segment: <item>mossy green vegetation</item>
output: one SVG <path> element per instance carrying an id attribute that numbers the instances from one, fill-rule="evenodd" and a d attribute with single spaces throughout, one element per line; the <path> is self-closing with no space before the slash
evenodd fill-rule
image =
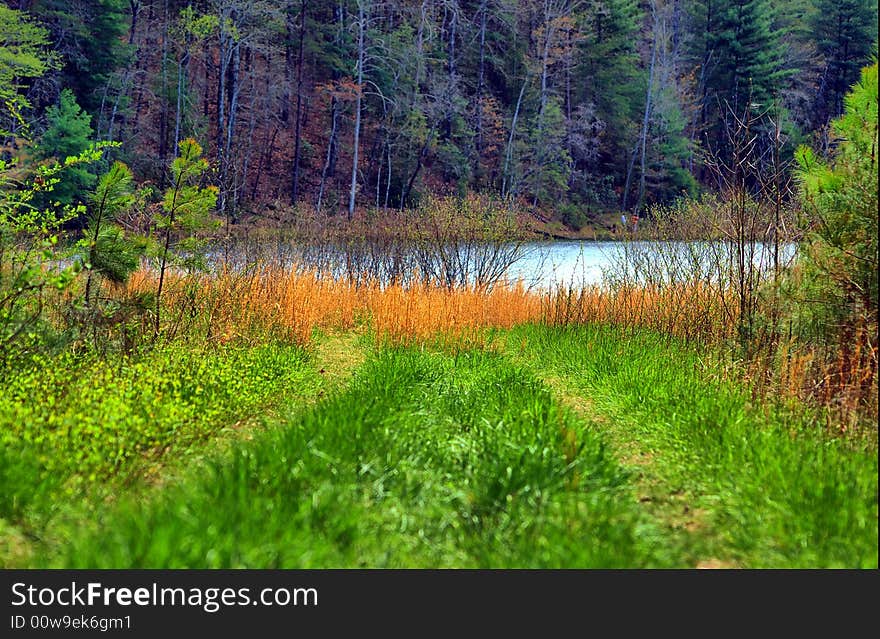
<path id="1" fill-rule="evenodd" d="M 153 466 L 188 455 L 225 429 L 284 397 L 286 401 L 313 396 L 321 385 L 302 348 L 271 343 L 253 348 L 231 346 L 203 348 L 175 344 L 158 347 L 137 357 L 103 357 L 93 353 L 76 356 L 71 350 L 49 359 L 35 359 L 7 378 L 0 400 L 0 518 L 16 524 L 32 514 L 38 519 L 61 503 L 85 501 L 87 493 L 102 494 L 109 488 L 135 483 Z"/>

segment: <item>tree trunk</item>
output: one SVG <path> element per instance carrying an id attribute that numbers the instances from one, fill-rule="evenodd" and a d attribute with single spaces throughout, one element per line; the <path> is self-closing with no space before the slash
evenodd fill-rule
<path id="1" fill-rule="evenodd" d="M 316 203 L 316 212 L 321 213 L 327 178 L 335 176 L 336 169 L 339 105 L 336 97 L 331 95 L 331 129 L 328 141 L 327 155 L 323 170 Z M 334 43 L 338 46 L 345 31 L 345 6 L 341 0 L 335 8 L 337 27 Z M 339 73 L 334 69 L 332 76 L 334 81 L 339 79 Z"/>
<path id="2" fill-rule="evenodd" d="M 391 185 L 392 169 L 392 159 L 391 155 L 392 149 L 389 141 L 386 146 L 387 150 L 387 160 L 386 183 L 383 208 L 387 210 L 389 205 L 389 201 Z"/>
<path id="3" fill-rule="evenodd" d="M 217 119 L 216 144 L 218 157 L 219 177 L 220 187 L 217 200 L 218 209 L 222 212 L 225 208 L 225 193 L 224 182 L 226 169 L 225 146 L 224 140 L 226 113 L 225 97 L 226 93 L 227 69 L 229 62 L 229 37 L 226 32 L 226 16 L 222 11 L 220 17 L 221 25 L 219 36 L 219 61 L 217 79 Z"/>
<path id="4" fill-rule="evenodd" d="M 303 86 L 304 48 L 304 40 L 306 24 L 306 0 L 301 0 L 298 51 L 297 90 L 295 118 L 295 142 L 291 199 L 293 204 L 296 204 L 299 199 L 299 186 L 301 143 L 301 133 L 302 119 L 301 112 L 302 108 Z"/>
<path id="5" fill-rule="evenodd" d="M 361 109 L 363 90 L 363 72 L 365 53 L 364 49 L 365 45 L 364 38 L 366 27 L 364 4 L 367 0 L 358 0 L 358 35 L 357 54 L 358 58 L 357 65 L 357 93 L 355 107 L 355 116 L 351 183 L 348 210 L 348 219 L 351 220 L 354 214 L 357 183 L 361 121 Z"/>
<path id="6" fill-rule="evenodd" d="M 425 156 L 426 156 L 437 125 L 435 123 L 430 130 L 417 158 L 416 166 L 408 181 L 406 186 L 401 196 L 400 207 L 401 211 L 405 206 L 415 181 L 420 170 Z"/>
<path id="7" fill-rule="evenodd" d="M 167 165 L 168 109 L 167 80 L 167 43 L 169 36 L 169 19 L 168 0 L 165 0 L 163 4 L 163 25 L 162 48 L 161 73 L 161 87 L 162 95 L 160 116 L 159 137 L 159 159 L 162 166 Z M 160 187 L 164 186 L 164 179 L 165 175 L 163 170 L 160 183 Z"/>
<path id="8" fill-rule="evenodd" d="M 182 114 L 184 106 L 183 101 L 183 96 L 186 86 L 186 81 L 188 74 L 189 61 L 190 55 L 188 41 L 186 47 L 178 63 L 177 102 L 176 106 L 175 123 L 174 146 L 175 158 L 177 156 L 180 139 L 182 118 Z"/>
<path id="9" fill-rule="evenodd" d="M 292 18 L 291 14 L 292 10 L 292 3 L 290 3 L 287 8 L 285 24 L 285 48 L 284 56 L 285 60 L 284 73 L 284 85 L 280 115 L 281 120 L 283 124 L 287 125 L 289 121 L 289 107 L 291 99 L 292 70 L 293 60 L 292 45 L 293 31 Z"/>
<path id="10" fill-rule="evenodd" d="M 237 202 L 237 180 L 233 163 L 232 150 L 232 143 L 236 124 L 239 98 L 241 90 L 241 84 L 239 80 L 239 76 L 241 57 L 241 43 L 236 43 L 230 70 L 230 80 L 227 87 L 230 93 L 229 102 L 228 122 L 226 132 L 226 147 L 224 155 L 226 159 L 226 178 L 225 182 L 228 186 L 228 193 L 225 201 L 227 216 L 227 231 L 230 222 L 235 213 Z"/>
<path id="11" fill-rule="evenodd" d="M 516 104 L 512 120 L 505 156 L 505 160 L 502 187 L 502 197 L 508 197 L 512 186 L 512 178 L 509 173 L 512 160 L 514 136 L 525 90 L 528 83 L 528 78 L 526 77 L 523 82 Z"/>
<path id="12" fill-rule="evenodd" d="M 456 37 L 458 17 L 458 9 L 457 2 L 453 2 L 452 5 L 449 32 L 449 38 L 447 52 L 447 68 L 448 80 L 446 106 L 442 130 L 442 138 L 449 140 L 452 136 L 452 119 L 453 105 L 456 88 Z"/>
<path id="13" fill-rule="evenodd" d="M 255 200 L 257 195 L 259 185 L 261 178 L 264 165 L 269 162 L 273 154 L 276 137 L 279 129 L 275 126 L 264 150 L 260 155 L 254 181 L 251 192 L 251 200 Z"/>
<path id="14" fill-rule="evenodd" d="M 478 167 L 482 157 L 483 143 L 483 131 L 482 112 L 483 106 L 482 102 L 485 73 L 485 52 L 487 0 L 482 0 L 480 7 L 479 56 L 478 77 L 476 96 L 476 133 L 475 142 L 476 158 L 475 167 Z"/>
<path id="15" fill-rule="evenodd" d="M 321 213 L 323 199 L 327 178 L 335 173 L 336 142 L 338 125 L 338 104 L 336 98 L 332 96 L 331 101 L 331 129 L 328 142 L 328 148 L 326 160 L 323 168 L 316 205 L 316 212 Z"/>
<path id="16" fill-rule="evenodd" d="M 654 17 L 652 54 L 649 72 L 648 84 L 646 94 L 646 101 L 642 125 L 640 144 L 641 149 L 639 193 L 635 205 L 634 212 L 638 211 L 642 204 L 645 191 L 646 169 L 646 157 L 647 133 L 652 106 L 654 80 L 658 43 L 658 32 L 661 28 L 658 18 L 656 5 L 652 2 L 652 10 Z"/>
<path id="17" fill-rule="evenodd" d="M 129 6 L 131 13 L 131 22 L 128 40 L 128 44 L 129 46 L 133 45 L 140 11 L 140 0 L 129 0 Z"/>

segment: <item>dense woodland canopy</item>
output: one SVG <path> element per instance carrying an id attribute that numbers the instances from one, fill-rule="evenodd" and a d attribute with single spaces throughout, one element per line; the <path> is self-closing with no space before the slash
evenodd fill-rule
<path id="1" fill-rule="evenodd" d="M 415 204 L 423 194 L 477 191 L 519 200 L 577 224 L 587 211 L 643 210 L 647 205 L 718 186 L 713 168 L 732 164 L 731 131 L 744 121 L 754 122 L 758 151 L 780 139 L 788 157 L 801 142 L 827 152 L 829 122 L 843 112 L 843 98 L 876 51 L 877 3 L 873 0 L 650 0 L 197 0 L 8 0 L 0 13 L 1 97 L 19 101 L 21 117 L 2 122 L 7 148 L 27 130 L 36 158 L 65 157 L 80 152 L 94 139 L 122 142 L 110 155 L 129 164 L 137 180 L 167 187 L 167 168 L 184 138 L 193 137 L 204 146 L 219 189 L 217 210 L 236 221 L 249 213 L 289 216 L 292 204 L 335 215 L 364 207 L 399 207 Z M 71 202 L 83 197 L 99 169 L 92 166 L 65 180 L 52 197 Z"/>

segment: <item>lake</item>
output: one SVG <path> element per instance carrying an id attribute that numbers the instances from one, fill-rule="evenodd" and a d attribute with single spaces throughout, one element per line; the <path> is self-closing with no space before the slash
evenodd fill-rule
<path id="1" fill-rule="evenodd" d="M 276 245 L 266 244 L 245 252 L 233 251 L 232 263 L 243 265 L 259 260 L 277 261 L 285 265 L 296 265 L 329 273 L 336 277 L 406 282 L 415 274 L 426 274 L 435 281 L 451 285 L 466 282 L 522 281 L 529 288 L 547 290 L 561 286 L 577 288 L 603 284 L 624 277 L 628 282 L 657 283 L 664 281 L 692 281 L 696 275 L 701 281 L 717 281 L 735 270 L 737 252 L 728 242 L 554 240 L 509 244 L 456 243 L 439 247 L 409 245 L 398 243 L 383 245 L 368 243 L 347 245 L 282 243 Z M 756 243 L 745 247 L 744 264 L 752 264 L 757 271 L 771 268 L 773 257 L 771 248 Z M 779 261 L 783 266 L 793 259 L 797 245 L 788 243 L 780 246 Z M 218 251 L 212 257 L 218 264 L 224 260 Z"/>
<path id="2" fill-rule="evenodd" d="M 669 273 L 683 274 L 698 272 L 705 278 L 713 278 L 713 264 L 728 264 L 736 254 L 729 244 L 720 242 L 642 241 L 627 242 L 601 241 L 554 241 L 529 243 L 524 246 L 521 258 L 511 266 L 507 273 L 508 281 L 522 280 L 529 286 L 542 289 L 554 288 L 560 285 L 578 287 L 603 284 L 611 277 L 620 274 L 622 265 L 626 264 L 627 274 L 635 279 L 642 279 L 659 268 Z M 768 269 L 773 262 L 772 249 L 756 242 L 753 249 L 746 247 L 745 261 L 748 265 L 749 258 L 756 269 Z M 788 243 L 780 246 L 779 259 L 782 265 L 789 264 L 796 254 L 796 244 Z"/>

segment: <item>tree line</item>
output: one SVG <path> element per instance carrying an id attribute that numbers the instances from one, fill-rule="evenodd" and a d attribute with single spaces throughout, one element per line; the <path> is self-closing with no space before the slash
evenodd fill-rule
<path id="1" fill-rule="evenodd" d="M 351 216 L 359 207 L 402 208 L 416 204 L 427 193 L 463 194 L 473 190 L 523 202 L 577 224 L 585 211 L 633 210 L 719 186 L 715 168 L 737 163 L 733 132 L 750 122 L 758 161 L 780 163 L 772 150 L 807 143 L 821 155 L 830 152 L 829 123 L 844 111 L 844 97 L 877 50 L 877 3 L 873 0 L 519 0 L 9 0 L 0 7 L 0 97 L 6 105 L 0 124 L 5 154 L 14 154 L 22 139 L 36 140 L 28 152 L 36 160 L 75 156 L 95 141 L 120 142 L 107 155 L 129 165 L 137 179 L 164 191 L 174 177 L 167 171 L 186 138 L 200 141 L 210 162 L 210 182 L 217 185 L 216 210 L 232 223 L 249 213 L 284 217 L 296 206 Z M 51 195 L 63 203 L 80 202 L 96 184 L 97 166 L 71 165 Z"/>

